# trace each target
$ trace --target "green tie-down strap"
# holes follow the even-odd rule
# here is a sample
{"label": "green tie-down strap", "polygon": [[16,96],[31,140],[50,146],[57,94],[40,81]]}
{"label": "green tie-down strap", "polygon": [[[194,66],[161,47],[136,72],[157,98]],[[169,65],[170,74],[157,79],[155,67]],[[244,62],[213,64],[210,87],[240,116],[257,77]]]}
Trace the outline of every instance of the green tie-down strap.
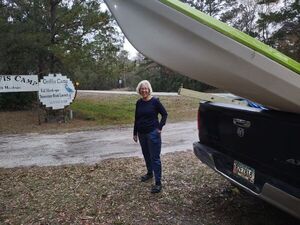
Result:
{"label": "green tie-down strap", "polygon": [[200,11],[193,8],[187,4],[181,2],[177,0],[159,0],[164,4],[184,14],[189,17],[190,17],[207,26],[244,45],[260,53],[273,60],[295,72],[300,74],[300,63],[292,59],[280,52],[267,45],[256,39],[226,24]]}

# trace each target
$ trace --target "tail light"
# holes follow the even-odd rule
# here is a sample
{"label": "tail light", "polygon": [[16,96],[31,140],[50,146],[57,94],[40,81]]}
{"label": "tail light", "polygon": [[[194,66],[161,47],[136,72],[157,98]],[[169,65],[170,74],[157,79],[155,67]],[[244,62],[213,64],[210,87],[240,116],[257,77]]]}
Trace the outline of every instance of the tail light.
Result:
{"label": "tail light", "polygon": [[199,107],[197,115],[197,125],[199,131],[200,129],[200,107]]}
{"label": "tail light", "polygon": [[200,141],[200,134],[201,130],[200,132],[201,125],[200,116],[200,105],[198,110],[197,117],[197,121],[198,133],[198,137]]}

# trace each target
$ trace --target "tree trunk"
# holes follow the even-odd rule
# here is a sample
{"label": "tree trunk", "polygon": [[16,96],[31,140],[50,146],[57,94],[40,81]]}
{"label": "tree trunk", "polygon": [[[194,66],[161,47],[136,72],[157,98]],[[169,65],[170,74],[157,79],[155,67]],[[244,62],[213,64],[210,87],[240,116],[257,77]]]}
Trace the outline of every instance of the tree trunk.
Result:
{"label": "tree trunk", "polygon": [[[56,26],[56,12],[57,6],[60,2],[62,0],[50,0],[50,39],[51,46],[52,48],[55,44]],[[53,52],[51,52],[50,55],[50,73],[54,73],[55,71],[55,56]]]}

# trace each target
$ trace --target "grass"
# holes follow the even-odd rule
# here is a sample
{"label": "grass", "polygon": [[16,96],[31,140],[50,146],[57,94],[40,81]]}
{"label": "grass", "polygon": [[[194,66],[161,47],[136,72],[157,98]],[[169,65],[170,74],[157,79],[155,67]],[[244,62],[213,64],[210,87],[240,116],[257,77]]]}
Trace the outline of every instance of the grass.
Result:
{"label": "grass", "polygon": [[[42,124],[38,124],[38,113],[36,109],[29,111],[0,112],[0,134],[23,133],[31,132],[46,133],[69,132],[83,130],[97,129],[113,125],[113,126],[132,125],[134,120],[134,113],[136,100],[139,98],[138,95],[134,95],[98,94],[93,94],[79,93],[77,97],[70,107],[74,112],[74,119],[66,123],[54,123],[56,122],[45,123],[42,119]],[[189,121],[196,120],[197,111],[199,103],[197,99],[190,98],[179,96],[160,96],[159,98],[169,114],[167,122]]]}
{"label": "grass", "polygon": [[[105,96],[105,95],[99,98],[83,97],[79,98],[71,105],[71,109],[73,110],[76,117],[85,120],[90,120],[95,122],[100,125],[123,124],[132,124],[134,120],[134,116],[135,104],[139,96],[131,95],[117,95]],[[160,100],[165,107],[169,114],[168,121],[170,122],[190,120],[195,120],[198,107],[198,100],[196,99],[178,96],[163,96],[159,98]]]}
{"label": "grass", "polygon": [[133,96],[125,96],[119,95],[121,96],[110,97],[112,98],[90,99],[78,99],[72,104],[71,108],[74,112],[75,116],[82,119],[96,121],[100,125],[128,124],[133,122],[133,115],[135,104],[136,98]]}

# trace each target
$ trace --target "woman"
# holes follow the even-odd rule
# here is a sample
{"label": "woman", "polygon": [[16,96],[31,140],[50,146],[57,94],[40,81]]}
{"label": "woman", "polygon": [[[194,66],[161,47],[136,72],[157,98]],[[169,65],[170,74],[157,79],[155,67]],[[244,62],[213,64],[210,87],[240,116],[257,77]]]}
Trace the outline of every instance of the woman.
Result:
{"label": "woman", "polygon": [[[162,173],[160,156],[161,150],[161,134],[162,128],[165,124],[168,115],[164,107],[157,98],[152,96],[152,89],[151,85],[148,80],[143,80],[138,84],[136,89],[137,93],[141,95],[141,98],[136,102],[135,117],[133,139],[136,143],[139,138],[139,140],[146,165],[147,170],[147,174],[141,177],[142,182],[152,179],[154,171],[155,181],[155,185],[151,188],[151,193],[156,193],[160,192],[162,188],[161,179],[161,173]],[[162,115],[161,116],[161,121],[158,120],[158,114]]]}

